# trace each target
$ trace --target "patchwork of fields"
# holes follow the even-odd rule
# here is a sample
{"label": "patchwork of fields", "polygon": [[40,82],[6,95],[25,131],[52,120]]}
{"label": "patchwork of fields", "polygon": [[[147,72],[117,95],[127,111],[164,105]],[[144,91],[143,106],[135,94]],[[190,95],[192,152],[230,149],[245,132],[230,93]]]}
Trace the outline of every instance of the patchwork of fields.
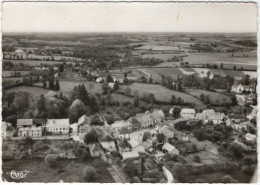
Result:
{"label": "patchwork of fields", "polygon": [[193,97],[188,94],[176,91],[171,90],[166,88],[166,87],[160,85],[150,84],[145,84],[135,83],[133,84],[128,86],[124,85],[120,86],[120,88],[123,92],[127,87],[130,87],[131,89],[131,95],[133,95],[136,93],[141,97],[143,94],[148,93],[153,93],[157,101],[165,102],[169,102],[171,99],[172,95],[175,95],[176,98],[180,97],[181,98],[187,103],[193,103],[197,106],[199,107],[203,107],[205,106],[204,103],[197,98]]}

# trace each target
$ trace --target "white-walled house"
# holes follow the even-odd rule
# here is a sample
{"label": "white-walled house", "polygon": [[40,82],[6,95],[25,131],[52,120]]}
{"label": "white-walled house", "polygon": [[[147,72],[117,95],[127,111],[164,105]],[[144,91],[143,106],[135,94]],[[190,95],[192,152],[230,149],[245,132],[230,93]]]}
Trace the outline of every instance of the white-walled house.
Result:
{"label": "white-walled house", "polygon": [[47,134],[54,135],[65,135],[69,134],[69,127],[70,129],[69,119],[47,119],[46,128],[45,127]]}
{"label": "white-walled house", "polygon": [[211,121],[215,124],[219,124],[223,122],[223,119],[225,115],[223,114],[225,113],[216,112],[212,109],[207,109],[209,110],[204,110],[203,112],[199,113],[196,114],[196,119],[201,120],[205,123],[207,123]]}
{"label": "white-walled house", "polygon": [[238,85],[233,85],[231,89],[231,92],[238,93],[242,93],[246,91],[247,92],[255,92],[255,89],[249,86],[240,84]]}
{"label": "white-walled house", "polygon": [[162,148],[163,151],[166,151],[170,154],[175,155],[179,155],[179,150],[167,142],[167,143],[164,144]]}
{"label": "white-walled house", "polygon": [[180,113],[180,116],[183,118],[191,118],[191,119],[195,118],[196,111],[193,109],[182,109]]}

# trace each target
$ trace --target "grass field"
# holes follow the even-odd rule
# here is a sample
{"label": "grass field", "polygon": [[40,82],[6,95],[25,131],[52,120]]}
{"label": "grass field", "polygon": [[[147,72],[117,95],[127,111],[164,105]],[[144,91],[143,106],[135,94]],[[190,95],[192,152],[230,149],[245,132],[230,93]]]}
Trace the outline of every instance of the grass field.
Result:
{"label": "grass field", "polygon": [[154,74],[164,75],[165,77],[167,76],[171,76],[173,80],[177,80],[179,75],[179,77],[180,77],[184,75],[182,71],[181,73],[181,70],[177,68],[147,68],[151,71],[155,73]]}
{"label": "grass field", "polygon": [[[67,183],[77,182],[81,183],[86,182],[84,178],[82,173],[84,168],[88,166],[95,166],[97,173],[97,178],[96,182],[101,183],[113,183],[114,181],[112,177],[108,171],[106,165],[93,165],[94,159],[92,158],[86,159],[78,159],[62,160],[58,161],[58,167],[51,168],[45,164],[43,159],[33,159],[21,160],[3,161],[3,179],[9,182],[42,182],[46,183],[51,182],[69,182]],[[26,178],[17,180],[11,178],[7,173],[12,170],[21,171],[28,170],[29,172]],[[100,160],[99,158],[94,160]]]}
{"label": "grass field", "polygon": [[51,90],[47,89],[44,89],[40,87],[36,87],[22,86],[17,86],[19,87],[15,87],[4,91],[8,93],[13,92],[23,91],[28,92],[32,94],[36,97],[42,95],[40,94],[45,94],[49,92]]}
{"label": "grass field", "polygon": [[193,103],[197,106],[202,107],[206,106],[200,100],[188,94],[176,91],[170,90],[163,86],[159,85],[152,84],[148,84],[134,83],[133,85],[127,86],[124,85],[120,86],[120,90],[123,91],[128,87],[132,88],[131,89],[131,92],[132,96],[135,92],[135,91],[137,92],[139,96],[141,96],[145,93],[153,93],[155,97],[156,100],[164,102],[169,102],[173,94],[176,98],[180,97],[181,98],[187,103]]}
{"label": "grass field", "polygon": [[16,84],[18,84],[22,83],[22,81],[23,77],[13,77],[11,78],[3,78],[2,81],[4,87]]}
{"label": "grass field", "polygon": [[220,93],[207,91],[206,90],[194,89],[187,89],[186,92],[190,94],[199,98],[200,98],[201,93],[202,94],[207,95],[209,95],[210,100],[211,104],[217,105],[218,103],[221,104],[225,103],[225,99],[227,103],[231,103],[231,98],[228,96]]}
{"label": "grass field", "polygon": [[[111,95],[113,99],[113,100],[121,102],[125,102],[129,101],[129,102],[133,103],[133,98],[131,97],[129,97],[125,95],[117,93],[112,93]],[[147,105],[147,103],[141,100],[139,101],[140,105]]]}

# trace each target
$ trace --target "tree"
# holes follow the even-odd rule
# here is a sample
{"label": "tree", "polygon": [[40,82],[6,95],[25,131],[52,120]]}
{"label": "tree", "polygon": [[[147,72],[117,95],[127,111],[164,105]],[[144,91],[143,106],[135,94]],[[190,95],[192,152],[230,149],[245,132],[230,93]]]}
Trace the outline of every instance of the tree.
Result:
{"label": "tree", "polygon": [[173,116],[175,119],[180,117],[180,115],[181,109],[178,107],[174,107],[173,110]]}
{"label": "tree", "polygon": [[88,166],[84,168],[83,173],[84,179],[88,182],[94,182],[97,178],[97,173],[94,167]]}
{"label": "tree", "polygon": [[128,95],[130,95],[131,91],[131,89],[132,88],[128,87],[125,89],[125,93]]}
{"label": "tree", "polygon": [[123,167],[124,174],[125,173],[126,174],[131,178],[136,177],[134,176],[138,176],[138,171],[136,167],[133,165],[135,164],[129,163],[127,164]]}
{"label": "tree", "polygon": [[87,108],[81,100],[77,99],[78,100],[75,100],[72,104],[69,109],[69,118],[71,123],[77,122],[79,118],[83,115],[88,111]]}
{"label": "tree", "polygon": [[85,135],[84,141],[85,143],[90,144],[97,143],[98,141],[98,133],[97,135],[96,131],[93,130],[89,132]]}
{"label": "tree", "polygon": [[178,179],[181,181],[183,181],[186,174],[187,174],[187,170],[186,166],[180,163],[175,163],[175,164],[172,169],[173,173],[177,178]]}
{"label": "tree", "polygon": [[114,86],[114,90],[118,90],[119,89],[119,85],[117,80],[116,79]]}
{"label": "tree", "polygon": [[109,91],[109,87],[107,83],[103,83],[102,87],[103,93],[103,94],[107,94]]}
{"label": "tree", "polygon": [[95,97],[93,96],[91,96],[90,99],[89,107],[91,111],[91,113],[95,113],[99,111],[98,103],[97,102]]}
{"label": "tree", "polygon": [[172,95],[171,99],[171,103],[173,106],[176,102],[176,98],[175,95]]}
{"label": "tree", "polygon": [[133,104],[135,107],[139,107],[139,96],[138,95],[134,97]]}
{"label": "tree", "polygon": [[88,87],[90,90],[90,94],[95,85],[93,84],[95,83],[88,83]]}
{"label": "tree", "polygon": [[45,90],[47,86],[46,79],[43,79],[43,87]]}
{"label": "tree", "polygon": [[56,80],[55,89],[55,90],[59,91],[60,89],[59,80]]}
{"label": "tree", "polygon": [[41,94],[40,97],[37,102],[37,107],[40,114],[42,113],[46,113],[46,102],[45,98],[43,94]]}
{"label": "tree", "polygon": [[15,92],[11,92],[9,93],[5,96],[5,100],[6,100],[8,104],[8,109],[10,106],[14,101],[15,96]]}
{"label": "tree", "polygon": [[48,166],[53,167],[57,166],[57,162],[58,156],[55,154],[47,154],[45,157],[45,162]]}
{"label": "tree", "polygon": [[201,161],[200,157],[198,155],[194,155],[193,157],[193,161],[197,163],[200,163]]}
{"label": "tree", "polygon": [[107,75],[106,77],[106,81],[107,83],[114,82],[114,81],[111,75]]}

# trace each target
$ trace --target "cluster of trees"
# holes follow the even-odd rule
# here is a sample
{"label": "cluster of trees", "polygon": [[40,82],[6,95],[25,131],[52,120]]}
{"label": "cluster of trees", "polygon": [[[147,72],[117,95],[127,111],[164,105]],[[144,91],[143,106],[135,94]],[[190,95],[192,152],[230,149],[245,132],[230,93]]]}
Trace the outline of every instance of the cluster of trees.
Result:
{"label": "cluster of trees", "polygon": [[209,126],[203,126],[200,128],[194,129],[193,132],[194,136],[200,141],[204,140],[208,140],[213,142],[222,141],[228,139],[232,134],[232,128],[228,126],[224,123],[220,124],[218,124],[213,127]]}

